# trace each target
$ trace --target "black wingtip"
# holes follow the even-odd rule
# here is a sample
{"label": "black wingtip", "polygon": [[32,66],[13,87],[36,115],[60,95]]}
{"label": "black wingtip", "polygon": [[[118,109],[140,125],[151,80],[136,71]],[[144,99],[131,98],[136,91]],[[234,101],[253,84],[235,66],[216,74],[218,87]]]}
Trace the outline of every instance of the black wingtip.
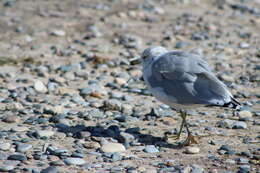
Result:
{"label": "black wingtip", "polygon": [[211,105],[207,105],[207,107],[215,107],[213,106],[222,107],[226,107],[238,110],[241,108],[241,105],[236,99],[232,98],[231,97],[231,101],[227,103],[226,103],[223,105],[217,105],[213,104]]}
{"label": "black wingtip", "polygon": [[231,101],[227,103],[224,104],[223,107],[228,107],[234,109],[238,109],[242,106],[241,105],[236,99],[232,98],[231,97]]}

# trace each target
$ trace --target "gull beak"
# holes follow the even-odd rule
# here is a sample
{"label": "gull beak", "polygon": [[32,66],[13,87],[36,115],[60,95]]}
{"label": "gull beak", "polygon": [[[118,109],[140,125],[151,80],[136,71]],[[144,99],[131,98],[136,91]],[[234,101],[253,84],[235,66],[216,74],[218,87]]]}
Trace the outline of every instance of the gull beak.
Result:
{"label": "gull beak", "polygon": [[141,61],[142,63],[141,58],[135,58],[130,60],[130,65],[136,65],[141,63]]}

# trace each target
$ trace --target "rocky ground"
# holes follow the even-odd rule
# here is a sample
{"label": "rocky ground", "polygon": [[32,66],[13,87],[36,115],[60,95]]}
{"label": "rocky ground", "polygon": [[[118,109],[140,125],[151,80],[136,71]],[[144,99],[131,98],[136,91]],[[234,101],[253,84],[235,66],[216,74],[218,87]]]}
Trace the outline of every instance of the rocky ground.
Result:
{"label": "rocky ground", "polygon": [[[260,113],[259,109],[260,53],[260,4],[258,0],[153,0],[149,1],[137,0],[61,0],[44,1],[26,0],[1,0],[0,5],[0,148],[0,172],[61,173],[91,172],[163,173],[167,172],[196,173],[209,172],[213,173],[252,172],[259,172],[260,162]],[[209,63],[219,78],[226,83],[234,95],[244,105],[240,111],[234,112],[230,109],[212,108],[200,108],[196,110],[190,110],[188,120],[193,133],[197,136],[199,143],[190,147],[179,148],[175,141],[163,139],[166,132],[174,134],[178,131],[181,120],[176,112],[155,100],[147,90],[141,78],[141,66],[133,66],[129,64],[130,59],[139,57],[141,52],[150,45],[162,45],[169,49],[192,50],[204,55],[204,59]]]}

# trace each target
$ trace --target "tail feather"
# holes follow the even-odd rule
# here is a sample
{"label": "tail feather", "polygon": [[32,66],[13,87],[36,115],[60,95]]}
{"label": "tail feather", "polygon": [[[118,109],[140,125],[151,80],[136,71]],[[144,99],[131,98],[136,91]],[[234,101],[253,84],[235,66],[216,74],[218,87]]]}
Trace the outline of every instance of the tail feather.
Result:
{"label": "tail feather", "polygon": [[231,97],[231,101],[227,103],[224,104],[223,107],[227,107],[235,109],[239,109],[241,105],[236,99],[232,98]]}
{"label": "tail feather", "polygon": [[237,100],[231,97],[231,101],[226,103],[223,105],[214,105],[216,104],[212,105],[214,104],[208,105],[206,106],[208,107],[216,106],[219,107],[226,107],[238,110],[239,108],[240,110],[241,105]]}

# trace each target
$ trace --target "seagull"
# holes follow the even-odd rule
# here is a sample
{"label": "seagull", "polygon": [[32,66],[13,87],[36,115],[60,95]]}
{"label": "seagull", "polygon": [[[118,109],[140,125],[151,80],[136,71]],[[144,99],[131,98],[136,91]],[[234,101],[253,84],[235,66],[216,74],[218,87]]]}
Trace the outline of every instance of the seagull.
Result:
{"label": "seagull", "polygon": [[203,106],[210,106],[227,107],[235,109],[239,109],[240,104],[229,91],[224,83],[217,78],[210,69],[206,61],[202,60],[202,55],[195,53],[184,51],[169,51],[165,48],[160,46],[155,46],[145,49],[143,52],[140,59],[133,60],[130,64],[142,63],[143,69],[143,77],[148,88],[155,98],[180,113],[180,117],[183,119],[178,134],[174,138],[179,140],[184,125],[188,134],[186,139],[179,145],[187,145],[196,144],[197,142],[189,129],[187,122],[186,123],[187,110]]}

